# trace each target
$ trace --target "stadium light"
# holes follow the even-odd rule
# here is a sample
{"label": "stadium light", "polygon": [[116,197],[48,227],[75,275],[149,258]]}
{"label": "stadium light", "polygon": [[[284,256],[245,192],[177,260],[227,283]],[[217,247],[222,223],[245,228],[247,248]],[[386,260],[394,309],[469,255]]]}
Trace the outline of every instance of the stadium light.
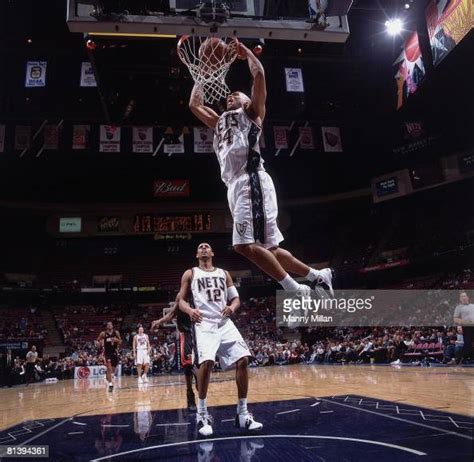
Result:
{"label": "stadium light", "polygon": [[385,24],[387,31],[388,34],[392,36],[398,35],[402,30],[403,28],[403,24],[401,19],[397,18],[394,19],[386,20]]}

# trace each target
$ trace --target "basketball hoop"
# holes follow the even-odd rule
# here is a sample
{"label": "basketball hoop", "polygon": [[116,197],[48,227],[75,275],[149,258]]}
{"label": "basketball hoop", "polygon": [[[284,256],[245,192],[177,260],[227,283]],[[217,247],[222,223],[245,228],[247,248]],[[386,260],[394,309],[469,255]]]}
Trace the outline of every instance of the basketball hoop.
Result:
{"label": "basketball hoop", "polygon": [[230,92],[225,80],[227,74],[231,65],[237,57],[238,39],[221,39],[213,37],[182,36],[177,45],[177,52],[180,59],[188,68],[194,82],[202,88],[205,102],[209,104],[212,104],[227,96]]}

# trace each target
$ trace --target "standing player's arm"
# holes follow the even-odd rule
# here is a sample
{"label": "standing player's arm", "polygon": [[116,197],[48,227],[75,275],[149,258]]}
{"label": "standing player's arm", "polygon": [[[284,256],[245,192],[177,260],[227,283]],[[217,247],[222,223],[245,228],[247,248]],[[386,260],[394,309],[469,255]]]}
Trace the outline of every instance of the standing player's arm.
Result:
{"label": "standing player's arm", "polygon": [[260,126],[266,116],[266,105],[267,93],[265,73],[263,66],[259,59],[253,54],[253,52],[244,45],[240,43],[239,46],[239,55],[244,59],[248,60],[249,69],[253,79],[253,82],[250,106],[246,109],[252,119],[261,119],[256,121]]}
{"label": "standing player's arm", "polygon": [[217,123],[219,117],[217,113],[212,109],[204,104],[203,93],[202,87],[197,84],[195,84],[191,93],[189,104],[189,108],[197,118],[207,126],[212,129],[214,129]]}
{"label": "standing player's arm", "polygon": [[151,344],[148,334],[147,335],[147,354],[150,355],[151,353]]}
{"label": "standing player's arm", "polygon": [[227,297],[228,305],[224,309],[222,313],[224,317],[229,317],[236,312],[236,311],[240,306],[240,300],[238,292],[229,273],[226,271],[226,275]]}
{"label": "standing player's arm", "polygon": [[176,317],[178,309],[178,304],[176,300],[174,308],[161,318],[152,322],[151,328],[152,330],[159,326],[163,324],[171,321]]}
{"label": "standing player's arm", "polygon": [[187,301],[190,292],[192,277],[192,270],[187,270],[183,275],[181,281],[181,285],[180,290],[177,296],[177,303],[180,310],[185,313],[189,315],[192,321],[200,323],[202,320],[202,316],[198,308],[193,309]]}

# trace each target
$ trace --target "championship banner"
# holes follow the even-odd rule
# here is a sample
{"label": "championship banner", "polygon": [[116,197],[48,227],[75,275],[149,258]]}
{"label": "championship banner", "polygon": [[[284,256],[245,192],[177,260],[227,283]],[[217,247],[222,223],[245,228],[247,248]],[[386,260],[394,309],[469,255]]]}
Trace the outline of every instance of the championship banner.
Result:
{"label": "championship banner", "polygon": [[214,153],[213,146],[213,141],[214,135],[213,130],[207,127],[193,127],[194,137],[194,153]]}
{"label": "championship banner", "polygon": [[153,127],[133,127],[133,144],[132,149],[134,153],[153,153]]}
{"label": "championship banner", "polygon": [[343,152],[342,143],[340,132],[340,127],[321,127],[322,131],[322,135],[324,147],[324,152]]}
{"label": "championship banner", "polygon": [[83,150],[87,148],[88,144],[90,129],[90,125],[73,125],[73,131],[72,150]]}
{"label": "championship banner", "polygon": [[301,149],[305,150],[308,149],[313,149],[315,148],[312,129],[311,127],[299,127],[300,145]]}
{"label": "championship banner", "polygon": [[44,138],[44,149],[49,150],[57,150],[59,146],[59,128],[55,125],[45,125],[43,134]]}
{"label": "championship banner", "polygon": [[97,83],[95,77],[94,71],[90,62],[82,62],[81,69],[81,73],[80,86],[83,87],[97,87]]}
{"label": "championship banner", "polygon": [[189,180],[160,180],[162,179],[154,181],[153,186],[153,193],[154,197],[189,197],[190,193],[190,187]]}
{"label": "championship banner", "polygon": [[295,92],[304,93],[304,87],[302,69],[300,68],[285,68],[286,88],[287,92]]}
{"label": "championship banner", "polygon": [[31,126],[15,126],[15,131],[14,150],[21,150],[30,149],[31,145]]}
{"label": "championship banner", "polygon": [[121,131],[120,127],[111,126],[107,125],[100,125],[100,152],[115,153],[120,152],[120,145]]}
{"label": "championship banner", "polygon": [[2,153],[4,152],[5,140],[5,125],[0,125],[0,153]]}
{"label": "championship banner", "polygon": [[274,126],[274,134],[275,148],[278,149],[288,149],[288,144],[287,129],[286,127],[278,126]]}
{"label": "championship banner", "polygon": [[27,64],[26,70],[25,87],[45,87],[46,83],[46,73],[47,61],[28,61]]}
{"label": "championship banner", "polygon": [[184,136],[182,135],[178,137],[173,136],[168,138],[165,142],[164,147],[164,153],[171,154],[176,154],[183,153],[185,152],[184,147]]}
{"label": "championship banner", "polygon": [[406,101],[411,94],[415,93],[426,72],[419,44],[417,32],[415,30],[406,41],[402,52],[394,63],[397,67],[397,71],[395,78],[397,85],[397,109],[399,109]]}
{"label": "championship banner", "polygon": [[474,5],[472,0],[431,0],[428,5],[425,11],[428,32],[432,53],[434,66],[438,64],[446,57],[474,26]]}
{"label": "championship banner", "polygon": [[[74,380],[81,379],[98,379],[102,378],[103,379],[106,375],[107,368],[103,365],[90,366],[75,367],[74,372]],[[122,374],[122,366],[120,363],[116,368],[115,376],[120,377]]]}

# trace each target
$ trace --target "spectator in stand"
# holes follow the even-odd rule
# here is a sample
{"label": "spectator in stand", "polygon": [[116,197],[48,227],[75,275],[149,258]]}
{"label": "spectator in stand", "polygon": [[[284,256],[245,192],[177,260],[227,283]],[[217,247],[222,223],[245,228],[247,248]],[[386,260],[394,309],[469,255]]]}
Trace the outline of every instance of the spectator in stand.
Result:
{"label": "spectator in stand", "polygon": [[467,292],[464,291],[460,293],[460,299],[459,297],[460,304],[456,306],[454,313],[454,323],[458,326],[462,326],[464,347],[460,362],[462,362],[464,358],[473,356],[474,325],[474,304],[470,303]]}

